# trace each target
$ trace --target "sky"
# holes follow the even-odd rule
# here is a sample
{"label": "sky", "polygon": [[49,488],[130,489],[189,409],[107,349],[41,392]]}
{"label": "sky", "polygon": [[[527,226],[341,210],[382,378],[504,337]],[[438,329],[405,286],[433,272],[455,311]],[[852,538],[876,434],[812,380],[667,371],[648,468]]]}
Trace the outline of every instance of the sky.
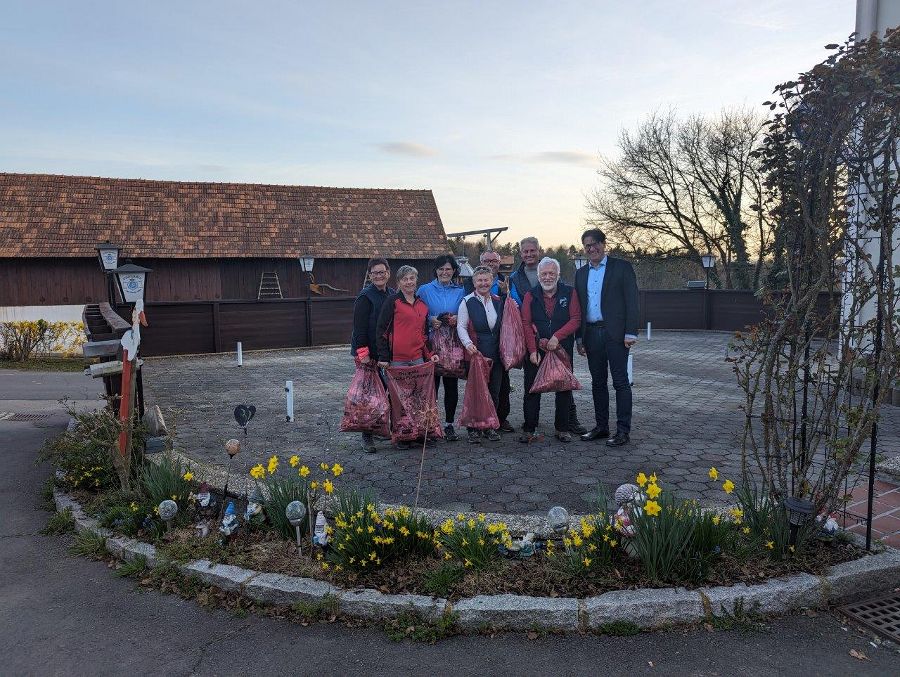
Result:
{"label": "sky", "polygon": [[729,0],[537,2],[256,1],[198,0],[127,2],[0,0],[0,171],[143,178],[433,190],[446,232],[508,226],[501,242],[536,234],[544,244],[576,243],[587,216],[586,197],[598,184],[599,157],[615,156],[617,136],[657,109],[713,115],[730,106],[760,107],[775,86],[827,57],[824,44],[843,41],[853,30],[856,4],[848,0]]}

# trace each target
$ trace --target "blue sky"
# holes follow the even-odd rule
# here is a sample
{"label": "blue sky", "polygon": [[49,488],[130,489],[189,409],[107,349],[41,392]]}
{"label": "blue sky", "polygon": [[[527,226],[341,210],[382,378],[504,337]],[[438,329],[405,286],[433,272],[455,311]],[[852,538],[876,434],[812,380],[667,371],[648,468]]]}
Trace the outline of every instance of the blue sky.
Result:
{"label": "blue sky", "polygon": [[855,7],[849,0],[759,0],[594,2],[247,2],[183,0],[176,2],[0,2],[0,170],[164,179],[433,189],[447,231],[509,225],[511,239],[535,233],[548,244],[576,241],[585,218],[585,196],[596,184],[597,155],[614,153],[617,134],[657,108],[676,107],[680,113],[715,113],[726,106],[758,106],[776,85],[826,57],[825,43],[842,41],[853,29]]}

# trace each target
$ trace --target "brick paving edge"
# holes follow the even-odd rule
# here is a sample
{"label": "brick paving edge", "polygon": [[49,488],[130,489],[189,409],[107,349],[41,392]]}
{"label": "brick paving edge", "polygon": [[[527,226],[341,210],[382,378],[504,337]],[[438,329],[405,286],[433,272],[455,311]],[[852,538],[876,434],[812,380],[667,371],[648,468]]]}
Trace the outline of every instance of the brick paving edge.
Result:
{"label": "brick paving edge", "polygon": [[[750,586],[744,584],[697,589],[671,588],[612,591],[586,599],[521,596],[509,594],[474,596],[452,604],[446,599],[413,594],[387,594],[371,589],[343,590],[321,580],[260,572],[203,560],[190,561],[179,566],[183,574],[196,577],[206,584],[242,594],[262,603],[288,605],[298,602],[320,602],[329,597],[337,598],[341,615],[366,619],[388,619],[411,609],[427,620],[435,620],[447,613],[455,613],[457,626],[465,631],[491,628],[513,630],[546,629],[568,631],[602,630],[608,623],[627,622],[646,630],[701,623],[711,615],[753,613],[776,615],[802,609],[823,607],[890,588],[900,579],[900,551],[884,546],[878,553],[833,566],[827,575],[818,576],[802,573]],[[143,555],[151,568],[157,562],[156,549],[151,544],[116,536],[85,515],[80,505],[64,492],[54,489],[54,500],[58,511],[71,509],[77,531],[90,531],[105,537],[107,551],[116,558],[128,561]]]}

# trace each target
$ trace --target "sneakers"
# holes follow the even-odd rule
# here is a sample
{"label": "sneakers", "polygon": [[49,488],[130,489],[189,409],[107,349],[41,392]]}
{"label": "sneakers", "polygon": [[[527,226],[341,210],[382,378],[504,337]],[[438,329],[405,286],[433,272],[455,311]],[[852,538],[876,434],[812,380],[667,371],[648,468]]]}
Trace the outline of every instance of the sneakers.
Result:
{"label": "sneakers", "polygon": [[468,442],[471,444],[481,444],[481,436],[478,430],[468,430]]}
{"label": "sneakers", "polygon": [[450,442],[459,440],[459,436],[456,432],[452,424],[446,424],[444,428],[444,440]]}
{"label": "sneakers", "polygon": [[501,437],[497,430],[489,429],[484,433],[484,437],[489,441],[495,442],[501,440]]}
{"label": "sneakers", "polygon": [[499,431],[502,433],[514,432],[515,430],[513,426],[505,419],[500,422]]}
{"label": "sneakers", "polygon": [[362,450],[366,453],[375,453],[376,449],[372,435],[368,433],[362,433]]}
{"label": "sneakers", "polygon": [[534,431],[529,431],[525,430],[519,437],[519,442],[527,444],[537,441],[539,439]]}
{"label": "sneakers", "polygon": [[560,442],[567,443],[571,442],[572,438],[570,432],[566,431],[562,431],[556,430],[555,436]]}

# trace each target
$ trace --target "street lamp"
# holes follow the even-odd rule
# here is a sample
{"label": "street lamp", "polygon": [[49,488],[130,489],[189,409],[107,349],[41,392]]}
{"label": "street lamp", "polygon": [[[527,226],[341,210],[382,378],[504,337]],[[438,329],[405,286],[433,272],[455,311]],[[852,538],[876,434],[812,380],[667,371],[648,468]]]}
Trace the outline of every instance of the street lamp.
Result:
{"label": "street lamp", "polygon": [[706,274],[706,280],[705,289],[709,289],[709,282],[710,272],[715,266],[716,259],[711,253],[707,253],[701,257],[702,265],[705,270]]}
{"label": "street lamp", "polygon": [[114,270],[118,267],[118,263],[121,247],[107,240],[100,244],[96,245],[96,249],[101,269],[106,274],[108,302],[112,306],[114,302],[114,284],[111,276]]}
{"label": "street lamp", "polygon": [[301,269],[308,276],[307,285],[307,293],[305,310],[306,312],[306,346],[312,346],[312,331],[311,308],[311,286],[314,279],[312,274],[315,258],[308,254],[298,256]]}
{"label": "street lamp", "polygon": [[588,262],[588,258],[581,254],[579,254],[574,257],[574,265],[576,270],[578,270],[584,266]]}
{"label": "street lamp", "polygon": [[127,262],[125,265],[116,268],[112,271],[115,275],[123,302],[128,303],[134,303],[145,300],[145,295],[147,276],[153,270]]}
{"label": "street lamp", "polygon": [[467,277],[471,279],[474,272],[468,261],[468,257],[464,256],[457,257],[457,262],[459,266],[458,275],[463,283]]}

